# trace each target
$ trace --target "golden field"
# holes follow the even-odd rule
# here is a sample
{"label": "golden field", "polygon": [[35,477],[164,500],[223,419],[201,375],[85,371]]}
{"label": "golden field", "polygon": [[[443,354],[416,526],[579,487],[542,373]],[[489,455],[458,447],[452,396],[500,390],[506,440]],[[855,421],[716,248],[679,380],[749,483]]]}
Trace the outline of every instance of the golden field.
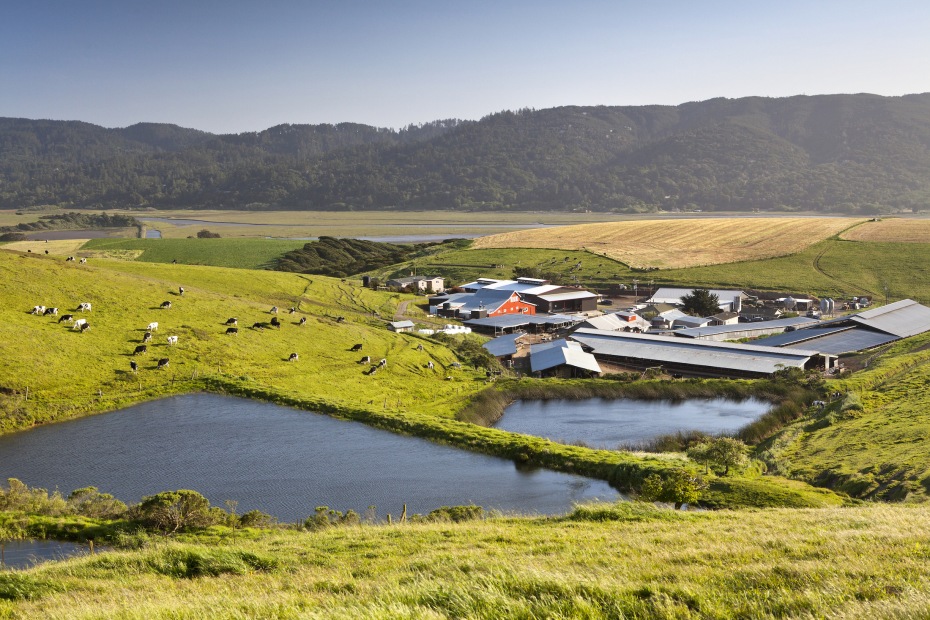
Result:
{"label": "golden field", "polygon": [[862,222],[861,218],[796,217],[774,218],[712,218],[614,222],[589,224],[503,233],[480,238],[475,241],[473,248],[539,248],[569,250],[585,250],[620,261],[632,267],[680,268],[761,259],[796,253],[819,241],[826,239]]}
{"label": "golden field", "polygon": [[845,240],[871,242],[930,243],[930,219],[905,219],[895,218],[876,221],[868,221],[842,233],[841,238]]}

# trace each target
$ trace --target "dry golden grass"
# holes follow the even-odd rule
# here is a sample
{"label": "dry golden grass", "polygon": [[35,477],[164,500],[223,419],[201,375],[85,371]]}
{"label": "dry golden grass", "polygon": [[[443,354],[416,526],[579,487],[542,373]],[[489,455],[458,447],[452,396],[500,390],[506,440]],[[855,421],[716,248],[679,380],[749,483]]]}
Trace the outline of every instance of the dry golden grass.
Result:
{"label": "dry golden grass", "polygon": [[796,253],[817,242],[837,234],[862,220],[858,218],[760,218],[715,218],[654,220],[601,223],[522,231],[492,235],[476,240],[474,248],[541,248],[571,250],[585,250],[610,257],[633,267],[679,268],[761,259]]}
{"label": "dry golden grass", "polygon": [[870,242],[930,243],[930,219],[910,219],[896,218],[877,221],[868,221],[842,233],[841,238],[846,240]]}
{"label": "dry golden grass", "polygon": [[42,254],[47,250],[49,254],[63,256],[76,254],[78,249],[86,243],[89,239],[65,239],[61,240],[50,240],[47,242],[43,240],[20,241],[7,244],[3,246],[4,249],[22,252],[30,252]]}

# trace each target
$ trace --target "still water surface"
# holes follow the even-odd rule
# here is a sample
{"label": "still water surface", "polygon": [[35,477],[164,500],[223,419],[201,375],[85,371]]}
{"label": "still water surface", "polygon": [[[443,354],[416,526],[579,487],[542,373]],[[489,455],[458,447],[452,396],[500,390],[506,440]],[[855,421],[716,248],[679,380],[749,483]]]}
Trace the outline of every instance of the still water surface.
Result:
{"label": "still water surface", "polygon": [[28,568],[40,562],[52,560],[57,560],[78,555],[89,553],[89,546],[74,543],[49,540],[13,540],[0,543],[0,570]]}
{"label": "still water surface", "polygon": [[307,517],[320,505],[363,512],[373,504],[380,519],[388,512],[397,515],[406,501],[410,513],[424,513],[443,505],[474,504],[510,512],[553,514],[567,512],[575,502],[596,498],[615,500],[620,496],[604,482],[543,470],[521,471],[511,462],[308,412],[242,399],[206,394],[191,394],[137,405],[123,410],[42,427],[0,438],[0,479],[15,477],[32,486],[59,490],[65,495],[78,488],[92,485],[129,503],[159,491],[187,488],[201,492],[220,507],[227,500],[237,501],[239,513],[256,508],[288,522]]}
{"label": "still water surface", "polygon": [[518,401],[508,407],[500,421],[495,425],[498,429],[544,437],[564,443],[582,442],[593,447],[614,448],[639,444],[663,435],[679,431],[698,430],[711,434],[734,432],[758,418],[771,408],[771,403],[756,399],[737,401],[722,399],[695,399],[682,401],[617,399],[586,399],[578,400]]}

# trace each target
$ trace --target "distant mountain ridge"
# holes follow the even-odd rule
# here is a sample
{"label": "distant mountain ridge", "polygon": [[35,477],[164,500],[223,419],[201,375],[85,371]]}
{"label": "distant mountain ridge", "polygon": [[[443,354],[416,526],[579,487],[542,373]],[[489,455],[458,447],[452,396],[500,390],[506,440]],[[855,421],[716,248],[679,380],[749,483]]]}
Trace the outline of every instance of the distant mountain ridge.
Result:
{"label": "distant mountain ridge", "polygon": [[579,209],[644,212],[659,210],[809,210],[827,212],[868,213],[930,208],[930,93],[893,97],[862,94],[707,100],[674,106],[567,107],[495,113],[477,121],[442,120],[395,130],[350,123],[334,125],[281,125],[259,132],[218,135],[168,124],[140,123],[126,128],[108,129],[82,122],[0,118],[0,208],[18,208],[52,203],[69,208],[161,207],[257,209]]}

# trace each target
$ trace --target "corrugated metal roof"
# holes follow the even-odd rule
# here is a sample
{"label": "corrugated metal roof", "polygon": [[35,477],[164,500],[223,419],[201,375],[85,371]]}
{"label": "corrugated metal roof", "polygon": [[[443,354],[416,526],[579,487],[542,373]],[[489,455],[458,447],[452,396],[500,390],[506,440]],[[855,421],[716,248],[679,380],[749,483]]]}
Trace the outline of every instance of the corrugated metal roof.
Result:
{"label": "corrugated metal roof", "polygon": [[483,344],[483,347],[496,357],[503,357],[509,355],[515,355],[517,352],[516,340],[526,335],[522,333],[514,333],[501,336]]}
{"label": "corrugated metal roof", "polygon": [[806,317],[793,317],[790,318],[756,322],[709,326],[683,329],[676,331],[676,336],[694,338],[736,332],[755,330],[786,328],[792,326],[797,327],[815,324],[818,320]]}
{"label": "corrugated metal roof", "polygon": [[[663,287],[656,290],[647,303],[668,303],[677,305],[681,303],[681,298],[687,295],[691,295],[695,289],[691,288],[683,288]],[[721,304],[726,303],[731,303],[736,295],[743,296],[743,291],[735,290],[708,289],[711,294],[717,295]]]}
{"label": "corrugated metal roof", "polygon": [[563,340],[559,340],[554,342],[531,346],[530,359],[530,365],[533,372],[542,371],[561,366],[567,365],[599,373],[601,370],[594,356],[583,351],[580,344]]}
{"label": "corrugated metal roof", "polygon": [[753,341],[753,344],[764,346],[771,346],[780,347],[801,342],[810,341],[826,335],[852,329],[852,326],[838,326],[834,327],[813,327],[800,329],[795,331],[787,332],[770,336]]}
{"label": "corrugated metal roof", "polygon": [[800,347],[815,348],[823,353],[836,355],[873,348],[899,339],[899,337],[892,334],[861,328],[855,328],[827,334],[815,339],[784,345],[787,348],[796,348]]}
{"label": "corrugated metal roof", "polygon": [[404,321],[390,322],[389,323],[390,326],[395,329],[408,328],[413,328],[414,326],[413,321],[407,320],[402,320]]}
{"label": "corrugated metal roof", "polygon": [[816,351],[677,338],[673,336],[640,335],[622,332],[603,332],[598,330],[578,329],[571,338],[593,349],[595,355],[636,359],[660,363],[681,363],[728,371],[736,371],[771,374],[784,367],[803,367],[812,356],[817,355]]}
{"label": "corrugated metal roof", "polygon": [[905,299],[888,305],[858,313],[847,318],[853,321],[903,338],[930,331],[930,308],[924,306],[913,300]]}
{"label": "corrugated metal roof", "polygon": [[542,299],[548,301],[557,301],[573,299],[583,299],[587,298],[598,297],[598,295],[592,292],[579,290],[580,291],[576,291],[563,293],[535,295]]}
{"label": "corrugated metal roof", "polygon": [[584,319],[563,315],[544,315],[513,314],[462,321],[467,325],[475,327],[502,328],[509,328],[530,325],[562,325],[575,323]]}

